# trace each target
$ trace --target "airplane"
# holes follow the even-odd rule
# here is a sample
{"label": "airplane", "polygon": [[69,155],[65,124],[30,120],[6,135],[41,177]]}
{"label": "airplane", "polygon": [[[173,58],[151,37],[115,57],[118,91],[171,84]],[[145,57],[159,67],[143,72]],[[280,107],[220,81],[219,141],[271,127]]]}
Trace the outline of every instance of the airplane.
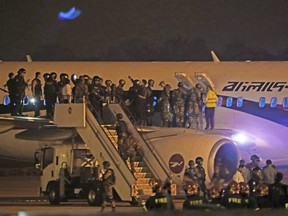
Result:
{"label": "airplane", "polygon": [[[126,79],[125,87],[127,91],[129,86],[128,76],[138,79],[155,79],[155,91],[162,91],[157,84],[163,80],[171,85],[174,90],[180,80],[188,88],[200,82],[204,88],[208,85],[212,86],[218,95],[218,101],[215,116],[215,129],[195,131],[191,129],[145,127],[155,133],[147,133],[147,137],[156,143],[157,150],[161,152],[161,146],[167,145],[174,153],[189,151],[191,159],[205,154],[204,161],[210,177],[213,175],[215,164],[210,162],[212,159],[215,163],[215,154],[209,155],[217,142],[225,136],[237,144],[237,151],[232,154],[235,160],[244,159],[249,163],[251,155],[256,154],[262,159],[261,164],[265,166],[265,160],[271,159],[280,171],[287,172],[288,164],[288,152],[286,143],[288,138],[288,117],[287,113],[288,105],[288,81],[286,77],[288,62],[222,62],[217,58],[212,62],[33,62],[0,62],[1,84],[5,85],[9,72],[17,72],[19,68],[25,68],[27,72],[24,78],[32,80],[35,72],[39,70],[42,74],[55,71],[59,74],[64,72],[70,75],[87,75],[91,77],[98,75],[105,80],[109,79],[117,85],[119,79]],[[15,135],[24,128],[19,127],[19,130],[12,130],[0,120],[0,137],[2,141],[0,145],[0,157],[27,160],[32,159],[35,146],[43,142],[36,141],[16,140]],[[1,108],[3,112],[8,108],[4,105],[7,98],[7,93],[0,90]],[[178,166],[174,161],[169,161],[164,154],[164,159],[174,167]],[[29,88],[25,93],[31,97],[31,92]],[[163,136],[167,136],[167,139],[159,139]],[[234,168],[239,163],[235,161]],[[186,165],[189,158],[185,158]]]}

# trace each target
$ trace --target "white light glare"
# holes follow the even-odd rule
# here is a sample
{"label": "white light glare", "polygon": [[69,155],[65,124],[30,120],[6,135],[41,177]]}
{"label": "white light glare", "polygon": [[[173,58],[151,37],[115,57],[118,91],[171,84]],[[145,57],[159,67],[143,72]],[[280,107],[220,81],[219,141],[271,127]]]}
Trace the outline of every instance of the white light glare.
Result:
{"label": "white light glare", "polygon": [[240,144],[245,144],[243,143],[247,142],[248,139],[246,135],[242,133],[238,133],[231,136],[231,138],[236,142]]}
{"label": "white light glare", "polygon": [[31,98],[30,101],[31,103],[35,104],[36,101],[35,98]]}

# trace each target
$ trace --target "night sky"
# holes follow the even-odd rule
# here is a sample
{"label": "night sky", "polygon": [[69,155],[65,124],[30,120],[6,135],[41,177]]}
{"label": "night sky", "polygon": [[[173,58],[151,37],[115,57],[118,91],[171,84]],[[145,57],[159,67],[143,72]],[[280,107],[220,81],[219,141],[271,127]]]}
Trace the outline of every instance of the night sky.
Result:
{"label": "night sky", "polygon": [[[196,1],[190,0],[79,0],[0,0],[0,60],[5,61],[18,61],[25,60],[25,55],[30,54],[34,61],[173,61],[204,61],[211,60],[210,50],[214,50],[221,60],[232,61],[255,60],[288,60],[288,1],[242,0],[237,1],[231,0],[202,0]],[[81,11],[81,15],[74,20],[60,21],[57,16],[60,11],[68,11],[72,6]]]}

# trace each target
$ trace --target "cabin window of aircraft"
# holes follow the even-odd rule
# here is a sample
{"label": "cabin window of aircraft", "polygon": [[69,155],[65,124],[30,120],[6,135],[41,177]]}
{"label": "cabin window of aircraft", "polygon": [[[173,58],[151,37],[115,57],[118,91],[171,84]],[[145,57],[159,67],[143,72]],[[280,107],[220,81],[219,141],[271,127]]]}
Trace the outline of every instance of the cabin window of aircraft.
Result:
{"label": "cabin window of aircraft", "polygon": [[243,105],[243,100],[244,102],[243,97],[239,97],[238,99],[237,97],[237,104],[236,104],[238,108],[242,107]]}
{"label": "cabin window of aircraft", "polygon": [[284,108],[288,108],[288,97],[285,97],[283,100],[283,106]]}
{"label": "cabin window of aircraft", "polygon": [[275,108],[277,105],[277,98],[276,97],[272,97],[271,99],[271,103],[270,104],[271,108]]}
{"label": "cabin window of aircraft", "polygon": [[232,97],[228,97],[226,101],[226,107],[232,107],[233,103],[233,98]]}
{"label": "cabin window of aircraft", "polygon": [[259,107],[262,108],[265,106],[266,98],[265,97],[261,97],[259,100]]}

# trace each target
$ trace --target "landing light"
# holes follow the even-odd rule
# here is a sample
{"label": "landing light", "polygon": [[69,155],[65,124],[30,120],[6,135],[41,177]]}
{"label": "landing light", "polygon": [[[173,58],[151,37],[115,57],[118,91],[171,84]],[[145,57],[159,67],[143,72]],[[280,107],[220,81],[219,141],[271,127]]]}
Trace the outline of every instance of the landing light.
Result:
{"label": "landing light", "polygon": [[32,97],[30,100],[31,103],[35,104],[36,101],[35,98]]}

